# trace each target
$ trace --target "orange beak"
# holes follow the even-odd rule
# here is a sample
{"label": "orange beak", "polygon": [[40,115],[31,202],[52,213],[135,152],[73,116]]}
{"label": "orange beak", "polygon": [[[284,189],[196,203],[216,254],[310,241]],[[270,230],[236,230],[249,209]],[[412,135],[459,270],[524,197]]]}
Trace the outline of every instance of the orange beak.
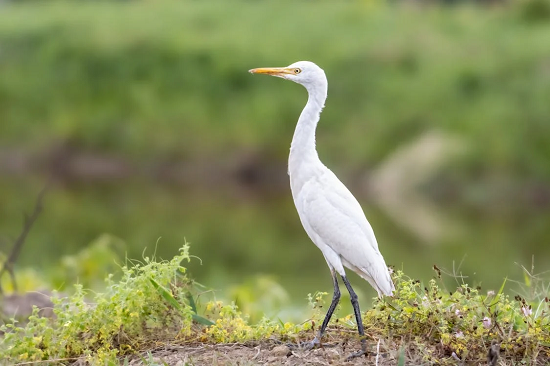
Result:
{"label": "orange beak", "polygon": [[276,68],[257,68],[249,70],[250,73],[257,74],[265,74],[273,76],[281,77],[285,78],[285,75],[294,74],[294,73],[293,69],[291,69],[283,67],[278,67]]}

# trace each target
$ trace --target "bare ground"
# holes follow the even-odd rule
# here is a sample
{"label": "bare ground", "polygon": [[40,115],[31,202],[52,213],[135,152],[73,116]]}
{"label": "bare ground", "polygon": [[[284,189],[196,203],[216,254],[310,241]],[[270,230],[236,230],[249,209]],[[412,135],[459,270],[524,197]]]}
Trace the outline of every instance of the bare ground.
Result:
{"label": "bare ground", "polygon": [[350,354],[360,349],[360,342],[334,344],[308,351],[299,349],[291,350],[288,346],[266,341],[261,343],[208,345],[203,344],[167,345],[138,356],[133,356],[128,364],[133,366],[142,365],[147,365],[153,362],[161,365],[165,364],[171,366],[204,365],[237,365],[241,366],[256,365],[283,365],[287,366],[308,365],[344,365],[348,366],[359,365],[397,365],[397,352],[381,354],[377,355],[375,351],[367,355],[347,360]]}

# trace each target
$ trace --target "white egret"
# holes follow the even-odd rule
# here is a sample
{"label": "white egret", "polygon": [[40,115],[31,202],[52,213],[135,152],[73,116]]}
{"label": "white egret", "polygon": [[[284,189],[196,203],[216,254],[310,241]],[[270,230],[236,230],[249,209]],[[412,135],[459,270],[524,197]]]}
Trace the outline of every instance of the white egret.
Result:
{"label": "white egret", "polygon": [[300,61],[283,68],[258,68],[248,71],[255,74],[267,74],[296,82],[304,86],[308,92],[308,101],[299,118],[291,144],[288,169],[292,194],[302,225],[310,238],[323,254],[332,274],[334,289],[333,299],[317,336],[307,346],[313,348],[321,344],[321,339],[340,298],[340,293],[337,276],[339,274],[349,292],[362,344],[362,350],[350,356],[354,357],[366,354],[366,344],[360,309],[357,297],[346,276],[344,266],[352,270],[371,284],[380,295],[392,295],[394,288],[387,266],[379,250],[373,230],[357,200],[339,179],[319,159],[315,144],[315,132],[327,95],[328,82],[323,70],[312,62]]}

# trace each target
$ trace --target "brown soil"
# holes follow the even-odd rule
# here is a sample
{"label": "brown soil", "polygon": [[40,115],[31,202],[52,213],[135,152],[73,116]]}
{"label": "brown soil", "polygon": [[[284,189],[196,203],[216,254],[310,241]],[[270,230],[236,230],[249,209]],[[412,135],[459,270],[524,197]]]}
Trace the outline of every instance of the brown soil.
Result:
{"label": "brown soil", "polygon": [[347,360],[350,354],[360,349],[360,344],[356,342],[330,345],[325,347],[308,351],[298,349],[292,350],[285,345],[280,345],[273,342],[263,342],[254,344],[234,344],[212,345],[199,344],[191,345],[168,345],[158,349],[150,351],[140,356],[133,356],[127,364],[132,366],[153,364],[174,366],[209,365],[233,365],[237,366],[262,365],[283,365],[287,366],[308,365],[344,365],[348,366],[359,365],[397,365],[397,354],[386,353],[378,355],[378,360],[375,352],[360,357]]}

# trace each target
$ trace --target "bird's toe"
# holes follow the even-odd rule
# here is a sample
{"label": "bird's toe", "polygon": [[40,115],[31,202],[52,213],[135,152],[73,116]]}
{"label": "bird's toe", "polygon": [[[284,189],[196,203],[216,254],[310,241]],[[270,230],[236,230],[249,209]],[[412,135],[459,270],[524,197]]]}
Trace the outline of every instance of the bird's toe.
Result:
{"label": "bird's toe", "polygon": [[346,361],[349,361],[353,359],[359,357],[368,355],[366,350],[361,350],[359,351],[358,351],[349,355],[346,359]]}
{"label": "bird's toe", "polygon": [[287,347],[288,347],[292,350],[311,350],[316,348],[321,347],[321,342],[316,336],[312,341],[299,343],[296,344],[292,343],[287,343]]}

